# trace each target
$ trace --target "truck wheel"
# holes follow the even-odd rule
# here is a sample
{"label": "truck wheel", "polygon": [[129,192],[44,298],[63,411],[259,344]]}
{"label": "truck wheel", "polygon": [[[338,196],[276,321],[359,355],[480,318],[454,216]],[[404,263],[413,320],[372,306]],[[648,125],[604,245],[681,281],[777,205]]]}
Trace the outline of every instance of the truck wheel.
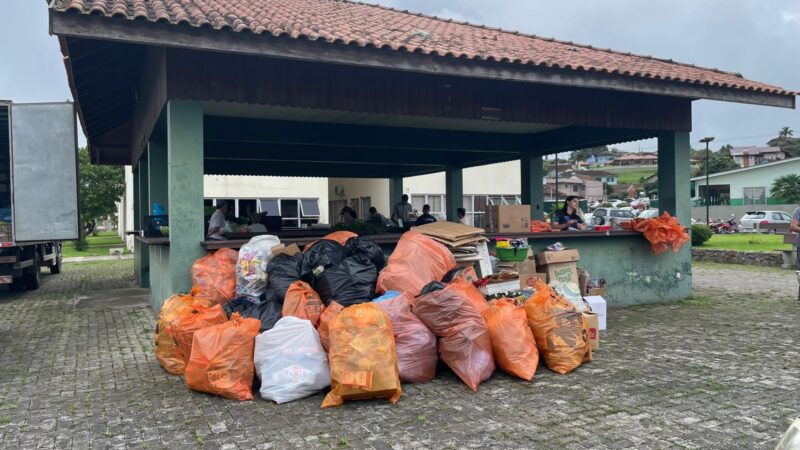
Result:
{"label": "truck wheel", "polygon": [[57,253],[55,257],[51,266],[49,266],[50,273],[55,275],[56,274],[60,274],[61,270],[62,260],[61,248],[57,248]]}
{"label": "truck wheel", "polygon": [[23,275],[23,281],[27,290],[37,290],[40,286],[40,258],[37,252],[34,256],[34,262],[30,272]]}

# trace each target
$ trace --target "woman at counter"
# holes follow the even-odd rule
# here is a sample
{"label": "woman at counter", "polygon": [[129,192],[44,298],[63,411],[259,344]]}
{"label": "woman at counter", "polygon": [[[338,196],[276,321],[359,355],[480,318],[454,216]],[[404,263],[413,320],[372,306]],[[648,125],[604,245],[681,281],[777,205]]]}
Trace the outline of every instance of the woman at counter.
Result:
{"label": "woman at counter", "polygon": [[583,230],[587,229],[587,225],[584,222],[579,205],[579,198],[576,196],[567,196],[563,207],[554,213],[551,222],[551,227],[556,230],[566,230],[570,229],[575,230]]}

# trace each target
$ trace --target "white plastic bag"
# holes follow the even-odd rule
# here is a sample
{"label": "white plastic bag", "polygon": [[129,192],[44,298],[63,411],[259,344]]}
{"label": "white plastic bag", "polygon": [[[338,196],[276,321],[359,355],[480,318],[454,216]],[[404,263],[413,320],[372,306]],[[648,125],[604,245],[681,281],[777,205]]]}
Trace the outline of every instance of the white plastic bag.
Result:
{"label": "white plastic bag", "polygon": [[260,395],[267,400],[272,400],[279,404],[303,398],[316,393],[330,385],[330,372],[326,354],[322,346],[317,332],[310,321],[291,316],[287,316],[280,319],[274,327],[256,337],[255,343],[254,360],[256,373],[261,381]]}
{"label": "white plastic bag", "polygon": [[568,282],[570,283],[553,280],[548,285],[557,293],[562,296],[575,306],[578,312],[588,312],[589,310],[588,306],[584,301],[577,283]]}
{"label": "white plastic bag", "polygon": [[280,244],[280,240],[276,237],[271,235],[260,235],[253,238],[242,246],[239,252],[236,269],[236,291],[237,297],[246,297],[255,303],[259,303],[259,298],[265,291],[268,283],[266,270],[269,262],[272,258],[272,248]]}

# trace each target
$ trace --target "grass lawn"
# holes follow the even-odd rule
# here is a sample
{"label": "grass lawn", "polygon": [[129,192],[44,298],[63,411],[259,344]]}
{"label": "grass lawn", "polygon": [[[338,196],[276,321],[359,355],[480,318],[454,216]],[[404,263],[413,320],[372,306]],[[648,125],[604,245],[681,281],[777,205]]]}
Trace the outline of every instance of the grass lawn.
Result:
{"label": "grass lawn", "polygon": [[790,250],[792,246],[789,244],[783,244],[783,235],[780,235],[740,233],[741,234],[727,234],[713,235],[711,239],[702,245],[700,248],[718,249],[744,251],[761,251]]}
{"label": "grass lawn", "polygon": [[98,236],[89,236],[87,239],[89,246],[86,251],[77,251],[74,246],[74,242],[65,242],[62,249],[63,257],[105,256],[109,256],[109,249],[114,248],[123,248],[124,253],[130,253],[125,246],[123,241],[114,231],[107,231],[98,233]]}
{"label": "grass lawn", "polygon": [[646,178],[656,173],[658,170],[657,166],[645,167],[611,167],[607,166],[600,169],[601,170],[617,174],[619,184],[639,184],[640,180],[642,177]]}

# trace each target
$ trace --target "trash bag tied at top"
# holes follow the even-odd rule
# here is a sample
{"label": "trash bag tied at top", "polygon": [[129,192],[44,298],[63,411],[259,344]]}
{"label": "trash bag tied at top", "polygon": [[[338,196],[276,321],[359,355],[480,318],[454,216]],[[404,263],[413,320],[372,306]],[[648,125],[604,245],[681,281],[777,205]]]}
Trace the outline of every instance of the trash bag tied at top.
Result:
{"label": "trash bag tied at top", "polygon": [[363,303],[346,308],[334,318],[330,326],[330,342],[329,362],[331,373],[331,390],[323,401],[322,408],[338,406],[346,401],[377,398],[387,398],[393,405],[398,401],[402,393],[392,327],[389,317],[376,305],[371,303]]}
{"label": "trash bag tied at top", "polygon": [[193,287],[199,290],[194,297],[205,299],[214,304],[220,304],[232,299],[236,292],[236,267],[238,256],[238,251],[226,248],[222,248],[204,257],[197,259],[194,263],[191,270]]}
{"label": "trash bag tied at top", "polygon": [[204,305],[201,300],[195,300],[191,294],[176,294],[167,299],[161,307],[159,313],[156,329],[154,350],[156,358],[164,369],[168,372],[174,374],[182,374],[185,369],[185,362],[173,337],[169,332],[170,324],[174,319],[190,314],[194,303],[199,302]]}
{"label": "trash bag tied at top", "polygon": [[560,374],[566,374],[580,366],[582,362],[591,360],[591,345],[588,338],[588,328],[582,315],[569,301],[558,295],[545,283],[537,279],[535,286],[535,292],[525,304],[524,309],[539,352],[543,356],[548,369]]}
{"label": "trash bag tied at top", "polygon": [[226,322],[228,318],[222,306],[218,304],[212,307],[208,307],[198,304],[194,304],[190,313],[176,318],[170,324],[169,333],[173,336],[179,352],[184,361],[188,363],[191,353],[193,336],[196,331],[204,328]]}
{"label": "trash bag tied at top", "polygon": [[282,313],[283,317],[292,316],[302,319],[309,320],[312,326],[317,327],[320,317],[324,309],[324,306],[320,297],[311,287],[310,285],[302,281],[297,281],[291,285],[287,291],[283,304]]}
{"label": "trash bag tied at top", "polygon": [[490,335],[486,322],[473,304],[458,287],[458,283],[454,283],[441,290],[436,290],[415,299],[412,312],[432,331],[439,337],[439,356],[459,377],[468,386],[475,392],[480,383],[490,378],[495,368]]}
{"label": "trash bag tied at top", "polygon": [[388,315],[391,320],[397,355],[400,381],[418,383],[430,381],[435,377],[438,360],[437,341],[436,335],[416,316],[411,311],[411,297],[404,293],[390,299],[375,303]]}
{"label": "trash bag tied at top", "polygon": [[259,332],[260,322],[256,319],[242,318],[235,313],[231,320],[221,324],[201,329],[194,333],[191,356],[186,368],[185,375],[186,386],[192,390],[209,393],[230,399],[243,401],[253,399],[252,388],[254,373],[254,341]]}
{"label": "trash bag tied at top", "polygon": [[449,270],[453,269],[456,265],[454,257],[446,247],[427,236],[415,231],[410,231],[403,234],[391,255],[384,270],[379,274],[376,292],[381,293],[391,290],[406,292],[415,297],[419,295],[422,288],[432,281],[440,281]]}
{"label": "trash bag tied at top", "polygon": [[365,256],[356,255],[347,258],[337,265],[323,270],[314,280],[314,287],[326,304],[333,300],[346,307],[355,304],[369,302],[375,295],[374,288],[378,276],[376,268]]}
{"label": "trash bag tied at top", "polygon": [[490,308],[484,315],[490,332],[493,353],[495,360],[502,370],[512,375],[528,381],[532,380],[536,372],[539,360],[539,354],[523,308],[515,305],[506,298],[493,301]]}

